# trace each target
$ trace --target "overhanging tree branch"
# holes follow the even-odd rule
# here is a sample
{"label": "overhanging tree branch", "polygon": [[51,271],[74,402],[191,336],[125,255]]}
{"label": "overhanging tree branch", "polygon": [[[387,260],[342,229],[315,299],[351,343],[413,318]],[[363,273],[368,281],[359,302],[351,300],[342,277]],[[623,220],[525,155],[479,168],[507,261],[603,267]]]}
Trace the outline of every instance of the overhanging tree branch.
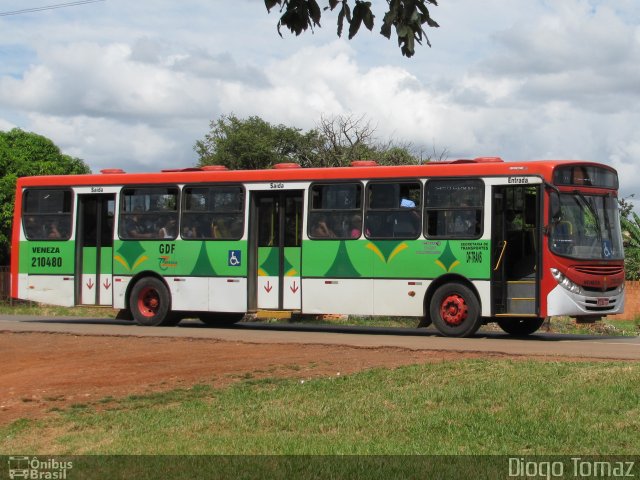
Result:
{"label": "overhanging tree branch", "polygon": [[[297,36],[309,29],[313,30],[314,26],[320,27],[322,12],[328,10],[332,11],[340,5],[337,21],[337,35],[341,36],[344,29],[344,20],[349,24],[349,31],[348,38],[352,39],[358,32],[363,23],[368,30],[373,30],[375,16],[372,11],[371,2],[360,0],[354,0],[353,10],[350,5],[351,0],[328,0],[326,5],[322,10],[316,0],[264,0],[268,12],[278,4],[281,15],[277,25],[278,34],[282,36],[281,27],[284,26]],[[383,18],[380,33],[390,39],[393,27],[397,36],[399,46],[403,55],[409,57],[413,56],[415,52],[415,43],[422,44],[423,39],[430,48],[431,44],[423,27],[426,23],[428,27],[436,28],[440,26],[431,16],[427,5],[437,6],[437,0],[387,0],[388,8]]]}

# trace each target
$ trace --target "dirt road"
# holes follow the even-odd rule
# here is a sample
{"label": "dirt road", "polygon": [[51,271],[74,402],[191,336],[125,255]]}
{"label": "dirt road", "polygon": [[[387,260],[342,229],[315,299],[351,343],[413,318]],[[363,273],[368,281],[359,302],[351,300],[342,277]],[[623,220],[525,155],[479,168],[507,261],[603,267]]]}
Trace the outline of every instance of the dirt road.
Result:
{"label": "dirt road", "polygon": [[86,319],[52,319],[0,316],[0,349],[4,366],[0,372],[0,424],[24,417],[41,417],[54,410],[76,404],[104,404],[105,398],[160,391],[202,383],[223,386],[243,378],[286,377],[303,379],[346,374],[370,368],[474,358],[605,359],[640,360],[640,338],[558,336],[542,334],[528,340],[509,339],[505,334],[490,333],[467,339],[444,338],[423,330],[375,329],[244,324],[228,329],[207,328],[196,322],[183,322],[179,328],[146,328],[112,320]]}

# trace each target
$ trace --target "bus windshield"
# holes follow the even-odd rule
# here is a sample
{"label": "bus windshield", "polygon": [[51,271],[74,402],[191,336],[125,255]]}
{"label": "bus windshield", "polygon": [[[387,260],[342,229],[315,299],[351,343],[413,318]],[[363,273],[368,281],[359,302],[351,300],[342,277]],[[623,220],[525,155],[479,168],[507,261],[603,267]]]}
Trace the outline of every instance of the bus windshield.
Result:
{"label": "bus windshield", "polygon": [[593,195],[585,194],[579,191],[568,193],[552,194],[551,209],[552,227],[550,233],[550,245],[553,253],[583,260],[619,260],[624,258],[618,207],[616,198],[610,195]]}

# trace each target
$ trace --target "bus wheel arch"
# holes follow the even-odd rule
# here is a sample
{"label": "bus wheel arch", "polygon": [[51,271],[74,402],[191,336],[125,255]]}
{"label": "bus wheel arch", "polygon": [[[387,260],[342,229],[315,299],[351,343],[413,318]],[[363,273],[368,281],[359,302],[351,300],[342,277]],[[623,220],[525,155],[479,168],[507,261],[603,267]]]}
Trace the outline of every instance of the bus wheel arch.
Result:
{"label": "bus wheel arch", "polygon": [[170,289],[164,280],[159,276],[151,272],[143,272],[132,279],[128,286],[126,295],[128,308],[133,318],[139,325],[148,326],[166,326],[178,324],[179,319],[171,309],[172,302]]}
{"label": "bus wheel arch", "polygon": [[457,337],[467,337],[473,335],[483,323],[481,303],[477,289],[470,281],[460,275],[444,275],[431,283],[425,295],[424,308],[424,319],[420,326],[426,326],[432,322],[441,334],[448,336]]}

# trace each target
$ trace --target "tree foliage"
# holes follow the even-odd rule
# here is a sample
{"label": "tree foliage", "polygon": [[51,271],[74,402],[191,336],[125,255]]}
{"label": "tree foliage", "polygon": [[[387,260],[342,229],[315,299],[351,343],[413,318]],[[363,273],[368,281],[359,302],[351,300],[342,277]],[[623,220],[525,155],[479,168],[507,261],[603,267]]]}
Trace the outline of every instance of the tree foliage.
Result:
{"label": "tree foliage", "polygon": [[50,140],[38,134],[23,131],[19,129],[14,129],[10,131],[0,131],[0,264],[5,264],[8,260],[9,256],[11,232],[16,181],[18,177],[44,175],[78,174],[90,173],[89,167],[80,159],[62,154],[59,148]]}
{"label": "tree foliage", "polygon": [[[363,24],[369,30],[373,30],[375,17],[372,10],[372,3],[368,1],[356,0],[352,9],[350,0],[328,0],[326,6],[322,10],[316,0],[265,0],[266,7],[269,12],[276,6],[280,7],[280,16],[277,26],[278,33],[282,36],[281,29],[284,26],[297,35],[307,30],[319,27],[323,11],[335,10],[339,5],[337,23],[337,35],[341,37],[345,24],[345,19],[349,25],[347,38],[352,39],[358,32]],[[404,56],[411,57],[415,52],[415,43],[422,44],[423,39],[430,47],[430,42],[424,28],[425,24],[430,27],[440,27],[431,16],[427,5],[437,6],[437,0],[387,0],[388,8],[383,17],[380,33],[390,40],[394,28],[401,51]]]}
{"label": "tree foliage", "polygon": [[306,155],[314,150],[313,146],[318,143],[314,131],[304,134],[298,129],[281,125],[273,125],[256,116],[252,116],[246,119],[241,119],[232,114],[222,116],[217,120],[210,122],[210,132],[206,134],[203,140],[197,141],[194,148],[199,158],[199,165],[223,165],[230,169],[256,169],[269,168],[277,163],[288,162],[299,163],[303,165],[309,163]]}
{"label": "tree foliage", "polygon": [[619,207],[625,255],[625,279],[635,281],[640,280],[640,216],[633,210],[634,206],[631,200],[634,196],[633,194],[628,197],[619,199]]}
{"label": "tree foliage", "polygon": [[392,141],[383,144],[376,141],[374,128],[366,118],[350,115],[330,117],[321,117],[314,129],[304,132],[300,129],[281,125],[273,125],[255,115],[243,120],[230,113],[210,123],[211,131],[205,135],[204,140],[197,141],[194,148],[198,155],[200,166],[217,164],[232,169],[248,169],[271,168],[275,163],[294,162],[304,167],[328,167],[347,166],[354,160],[375,160],[382,164],[414,164],[421,163],[420,159],[412,153],[410,144],[399,145]]}

